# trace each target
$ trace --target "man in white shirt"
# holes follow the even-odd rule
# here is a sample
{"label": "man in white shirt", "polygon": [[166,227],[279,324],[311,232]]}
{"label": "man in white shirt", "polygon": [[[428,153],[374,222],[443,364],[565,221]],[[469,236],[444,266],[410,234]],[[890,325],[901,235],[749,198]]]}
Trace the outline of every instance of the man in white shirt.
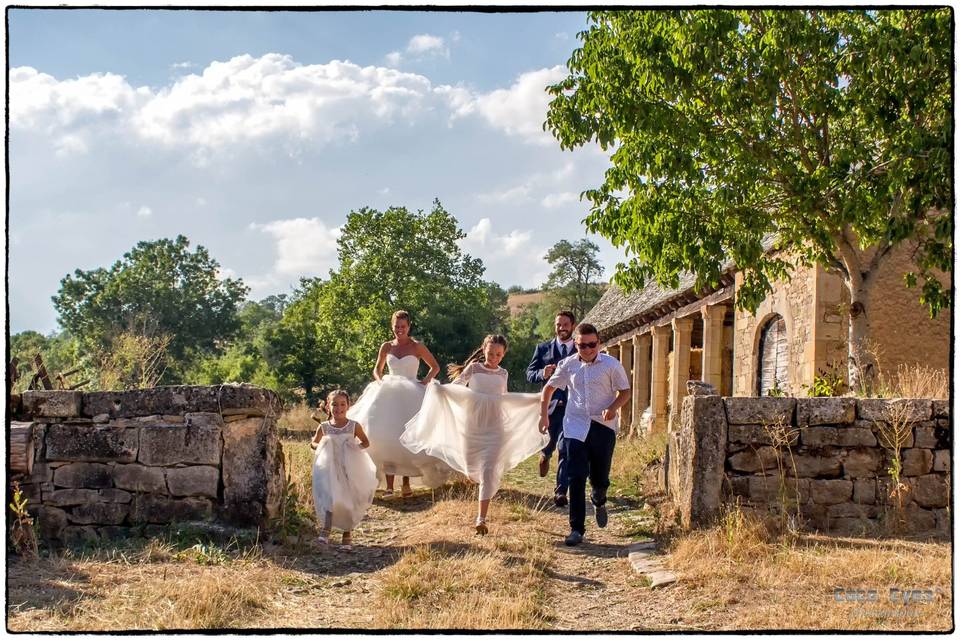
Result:
{"label": "man in white shirt", "polygon": [[561,444],[565,454],[570,506],[569,517],[571,532],[564,541],[569,547],[582,543],[585,530],[585,498],[586,482],[589,477],[592,490],[590,499],[594,505],[597,525],[602,528],[607,524],[606,493],[609,486],[609,474],[618,428],[617,412],[630,399],[630,384],[624,368],[618,360],[599,351],[600,345],[598,331],[592,324],[580,323],[575,332],[575,345],[578,355],[562,361],[547,381],[541,395],[541,432],[546,433],[549,427],[548,409],[554,392],[558,389],[567,389],[567,402]]}

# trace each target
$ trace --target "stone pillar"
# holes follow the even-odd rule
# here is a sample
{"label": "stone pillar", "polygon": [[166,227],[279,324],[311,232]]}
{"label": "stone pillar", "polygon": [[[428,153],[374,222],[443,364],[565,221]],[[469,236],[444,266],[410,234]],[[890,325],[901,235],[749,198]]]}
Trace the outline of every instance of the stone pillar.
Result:
{"label": "stone pillar", "polygon": [[669,342],[671,334],[670,326],[661,326],[651,328],[652,341],[651,386],[651,404],[653,416],[653,421],[651,431],[667,431],[667,378]]}
{"label": "stone pillar", "polygon": [[723,320],[726,309],[724,305],[703,306],[701,313],[703,321],[702,380],[716,388],[718,394],[722,394],[722,362],[723,340]]}
{"label": "stone pillar", "polygon": [[[619,345],[619,356],[620,362],[626,372],[628,381],[632,379],[633,361],[633,350],[631,341],[623,340]],[[631,400],[621,407],[619,411],[619,420],[621,428],[625,434],[632,434],[634,423],[632,419],[632,395]]]}
{"label": "stone pillar", "polygon": [[724,479],[728,425],[723,400],[718,396],[689,396],[682,401],[678,430],[670,434],[668,454],[669,493],[680,512],[681,525],[685,529],[713,524],[720,512]]}
{"label": "stone pillar", "polygon": [[673,376],[671,380],[669,393],[671,412],[669,424],[672,431],[672,423],[679,420],[682,400],[686,395],[686,385],[689,378],[690,360],[690,348],[693,322],[692,318],[674,318],[672,322],[673,334],[673,350],[671,355]]}
{"label": "stone pillar", "polygon": [[633,356],[632,397],[633,412],[632,421],[635,429],[640,426],[640,418],[642,414],[650,404],[650,395],[651,385],[649,352],[651,344],[651,336],[648,332],[644,334],[633,336]]}

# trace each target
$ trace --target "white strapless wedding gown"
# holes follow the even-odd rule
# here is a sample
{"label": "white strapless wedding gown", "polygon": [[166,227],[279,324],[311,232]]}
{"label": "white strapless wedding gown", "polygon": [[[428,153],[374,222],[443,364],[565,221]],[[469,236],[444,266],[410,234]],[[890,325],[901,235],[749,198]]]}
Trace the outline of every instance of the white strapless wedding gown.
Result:
{"label": "white strapless wedding gown", "polygon": [[442,460],[453,469],[480,484],[479,499],[491,499],[499,488],[503,474],[546,446],[550,436],[539,433],[540,411],[540,395],[531,393],[507,393],[506,370],[487,370],[478,363],[473,363],[458,379],[459,384],[429,385],[419,413],[409,422],[400,442],[411,451],[425,453]]}
{"label": "white strapless wedding gown", "polygon": [[415,355],[408,355],[400,358],[388,353],[387,360],[388,373],[382,380],[369,383],[357,401],[346,414],[349,418],[361,424],[369,438],[370,446],[366,451],[377,467],[378,477],[387,474],[420,478],[421,483],[430,487],[440,486],[452,477],[453,473],[446,464],[425,454],[415,454],[401,445],[400,438],[406,423],[418,412],[424,398],[425,388],[417,379],[420,359]]}

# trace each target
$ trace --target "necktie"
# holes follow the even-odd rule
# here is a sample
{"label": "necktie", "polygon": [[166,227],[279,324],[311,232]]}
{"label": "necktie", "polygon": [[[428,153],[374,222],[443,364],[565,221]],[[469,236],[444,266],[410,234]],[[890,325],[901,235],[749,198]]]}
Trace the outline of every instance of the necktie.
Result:
{"label": "necktie", "polygon": [[560,347],[560,351],[561,359],[565,358],[568,355],[567,351],[567,347],[566,345],[561,343]]}

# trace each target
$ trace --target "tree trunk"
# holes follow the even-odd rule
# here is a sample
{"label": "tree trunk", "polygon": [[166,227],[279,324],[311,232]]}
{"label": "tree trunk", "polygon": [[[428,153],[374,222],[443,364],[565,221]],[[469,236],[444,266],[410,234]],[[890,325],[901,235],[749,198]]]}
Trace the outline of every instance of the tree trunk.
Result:
{"label": "tree trunk", "polygon": [[25,422],[12,422],[10,429],[10,448],[8,454],[9,467],[12,473],[21,473],[27,475],[31,475],[34,455],[33,423]]}
{"label": "tree trunk", "polygon": [[863,278],[857,287],[847,282],[851,297],[849,314],[850,318],[848,333],[848,377],[850,389],[859,392],[869,391],[877,374],[874,350],[870,340],[868,311],[869,307],[869,281]]}

